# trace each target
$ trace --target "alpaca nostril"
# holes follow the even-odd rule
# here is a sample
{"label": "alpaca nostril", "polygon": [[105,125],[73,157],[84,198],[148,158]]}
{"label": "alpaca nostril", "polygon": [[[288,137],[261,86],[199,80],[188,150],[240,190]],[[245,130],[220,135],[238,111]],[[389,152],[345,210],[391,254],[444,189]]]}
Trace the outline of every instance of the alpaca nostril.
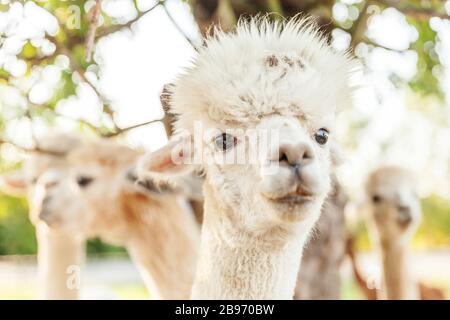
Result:
{"label": "alpaca nostril", "polygon": [[279,162],[284,162],[289,163],[287,155],[285,153],[281,153],[279,158]]}
{"label": "alpaca nostril", "polygon": [[313,155],[312,150],[309,146],[303,149],[303,151],[302,160],[305,161],[311,160],[313,159]]}

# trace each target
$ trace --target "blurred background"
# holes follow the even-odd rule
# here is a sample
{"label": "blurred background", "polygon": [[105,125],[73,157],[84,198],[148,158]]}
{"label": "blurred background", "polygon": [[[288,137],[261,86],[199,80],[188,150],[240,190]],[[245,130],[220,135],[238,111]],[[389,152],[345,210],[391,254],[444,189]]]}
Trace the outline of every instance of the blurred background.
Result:
{"label": "blurred background", "polygon": [[[450,297],[450,1],[362,0],[170,0],[157,2],[149,0],[48,0],[22,1],[0,0],[0,174],[20,167],[29,150],[35,148],[39,137],[51,131],[76,131],[86,135],[113,135],[133,147],[154,150],[165,144],[167,137],[163,120],[164,114],[159,98],[164,84],[170,83],[190,62],[211,24],[219,24],[225,29],[231,29],[242,15],[271,12],[274,20],[302,13],[315,16],[335,50],[351,50],[360,60],[364,68],[360,75],[362,86],[356,93],[354,106],[341,111],[338,120],[338,135],[346,154],[346,161],[337,174],[350,199],[346,210],[348,224],[357,234],[357,248],[365,268],[375,272],[379,269],[360,209],[363,193],[362,186],[368,172],[380,164],[393,163],[414,170],[420,177],[419,187],[424,219],[413,241],[414,271],[421,280],[445,289]],[[36,292],[36,244],[34,228],[29,221],[26,200],[0,194],[0,299],[33,298]],[[129,261],[124,250],[93,239],[88,243],[87,295],[111,298],[148,298],[147,294],[134,267]],[[348,263],[343,265],[343,299],[361,298],[362,294],[354,283]]]}

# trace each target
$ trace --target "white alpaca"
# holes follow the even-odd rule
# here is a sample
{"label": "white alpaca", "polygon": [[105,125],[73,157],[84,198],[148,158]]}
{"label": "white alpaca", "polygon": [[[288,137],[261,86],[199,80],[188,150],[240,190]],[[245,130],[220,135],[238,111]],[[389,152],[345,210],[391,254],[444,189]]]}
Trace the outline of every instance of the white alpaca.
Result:
{"label": "white alpaca", "polygon": [[[36,228],[36,232],[38,251],[38,298],[43,299],[79,299],[80,275],[75,272],[84,263],[85,253],[85,237],[80,234],[67,234],[59,230],[49,228],[42,220],[41,202],[47,188],[51,188],[64,170],[66,163],[63,157],[53,155],[49,153],[37,153],[30,156],[25,162],[23,168],[10,174],[0,176],[1,190],[12,195],[27,195],[30,211],[30,219]],[[69,152],[81,142],[75,136],[63,134],[53,134],[40,140],[40,148],[57,153]]]}
{"label": "white alpaca", "polygon": [[413,175],[401,167],[388,166],[378,168],[369,177],[366,186],[371,224],[379,251],[383,269],[383,278],[380,299],[420,299],[419,286],[411,274],[409,258],[409,247],[411,239],[420,223],[421,215],[420,202],[415,190],[416,186]]}
{"label": "white alpaca", "polygon": [[132,169],[139,153],[129,148],[107,140],[85,142],[69,154],[66,165],[68,169],[62,180],[46,193],[42,209],[45,214],[45,220],[50,227],[72,233],[82,232],[86,237],[99,236],[102,240],[126,247],[133,261],[137,266],[152,297],[158,299],[185,299],[189,297],[196,266],[199,242],[199,229],[191,212],[179,190],[168,182],[156,184],[149,178],[138,186]]}
{"label": "white alpaca", "polygon": [[[201,163],[206,175],[204,187],[205,209],[199,263],[192,292],[193,299],[292,299],[303,245],[319,215],[321,207],[330,187],[330,149],[327,143],[328,135],[332,138],[336,108],[350,104],[349,74],[353,64],[347,55],[334,52],[319,35],[312,24],[294,19],[286,23],[270,23],[265,18],[247,22],[241,22],[233,33],[216,32],[216,37],[206,40],[205,46],[200,49],[192,67],[176,81],[172,89],[171,111],[178,116],[175,127],[177,133],[190,133],[191,140],[185,140],[180,144],[174,142],[142,160],[138,171],[143,174],[156,171],[165,174],[182,169],[182,163],[199,160],[203,155],[208,160]],[[255,129],[260,142],[264,133],[276,132],[279,137],[264,145],[267,150],[259,153],[261,162],[223,163],[214,159],[251,154],[246,129]],[[197,120],[206,133],[197,140],[194,134]]]}

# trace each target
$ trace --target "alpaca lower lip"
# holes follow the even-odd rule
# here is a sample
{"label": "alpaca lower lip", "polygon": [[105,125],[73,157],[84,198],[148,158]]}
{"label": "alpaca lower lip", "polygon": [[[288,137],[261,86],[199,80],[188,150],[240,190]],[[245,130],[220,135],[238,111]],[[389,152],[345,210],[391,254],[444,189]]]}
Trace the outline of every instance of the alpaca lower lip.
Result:
{"label": "alpaca lower lip", "polygon": [[301,204],[312,201],[313,199],[314,198],[310,195],[302,195],[294,194],[296,195],[291,195],[274,199],[269,199],[275,202],[282,203],[297,204]]}

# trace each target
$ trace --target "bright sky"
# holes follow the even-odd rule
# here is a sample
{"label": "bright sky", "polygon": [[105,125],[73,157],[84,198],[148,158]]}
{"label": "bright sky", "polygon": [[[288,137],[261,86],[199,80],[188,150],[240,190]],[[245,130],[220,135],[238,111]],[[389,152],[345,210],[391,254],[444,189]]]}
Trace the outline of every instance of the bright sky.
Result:
{"label": "bright sky", "polygon": [[[366,58],[367,68],[363,76],[364,87],[356,94],[354,108],[345,111],[339,116],[338,135],[344,142],[356,141],[357,145],[348,150],[348,162],[338,171],[342,181],[356,196],[368,171],[381,163],[396,163],[412,168],[422,177],[421,191],[423,195],[434,192],[450,198],[450,146],[448,142],[450,117],[450,94],[444,107],[440,102],[415,96],[407,89],[397,90],[386,77],[392,72],[406,81],[415,75],[417,56],[414,51],[394,52],[379,48],[369,52],[368,46],[360,45],[355,53]],[[142,18],[129,30],[114,34],[102,40],[97,46],[94,57],[99,65],[98,70],[92,69],[88,76],[113,103],[119,124],[125,126],[162,117],[159,95],[163,85],[171,81],[190,61],[195,53],[190,45],[172,24],[162,9],[158,8]],[[14,56],[21,47],[21,38],[32,35],[34,44],[49,52],[53,51],[51,44],[41,39],[44,31],[55,34],[57,25],[53,17],[32,3],[27,3],[24,8],[17,2],[8,13],[0,13],[0,31],[6,31],[12,20],[18,22],[14,29],[14,36],[0,47],[0,65],[18,77],[25,72],[23,61],[17,60]],[[404,15],[394,9],[388,9],[381,12],[375,10],[367,32],[369,38],[395,50],[406,50],[418,37],[417,30],[407,24]],[[99,115],[100,106],[92,89],[81,82],[76,96],[59,104],[58,111],[72,118],[82,118],[97,124],[103,121]],[[39,71],[30,79],[22,79],[18,84],[25,90],[30,89],[30,99],[36,103],[44,103],[52,95],[52,88],[59,85],[60,70],[67,67],[67,61],[61,57],[57,67],[51,66]],[[438,34],[439,40],[436,51],[444,69],[438,70],[444,91],[450,93],[450,22],[435,18],[431,22],[431,26]],[[130,144],[145,147],[152,150],[161,146],[167,141],[162,124],[155,124],[132,131],[126,137]],[[8,120],[16,118],[26,103],[15,89],[0,87],[0,110]],[[176,0],[169,0],[169,9],[182,29],[193,39],[198,39],[198,34],[186,4]],[[104,0],[103,8],[107,13],[125,22],[133,18],[136,13],[130,0]],[[26,120],[8,122],[7,132],[9,137],[23,144],[31,143],[31,132],[29,124]],[[347,17],[356,18],[354,4],[357,0],[343,0],[332,9],[336,19],[343,21]],[[351,39],[344,30],[335,30],[333,44],[338,49],[345,49]],[[368,123],[354,138],[348,129],[348,123]],[[37,120],[33,127],[37,135],[49,130]],[[69,129],[75,124],[71,121],[61,118],[56,125]],[[141,11],[151,6],[152,1],[138,1]],[[417,111],[425,105],[430,112],[424,113]],[[93,4],[93,0],[86,2],[85,8]],[[446,9],[450,12],[450,0]]]}

